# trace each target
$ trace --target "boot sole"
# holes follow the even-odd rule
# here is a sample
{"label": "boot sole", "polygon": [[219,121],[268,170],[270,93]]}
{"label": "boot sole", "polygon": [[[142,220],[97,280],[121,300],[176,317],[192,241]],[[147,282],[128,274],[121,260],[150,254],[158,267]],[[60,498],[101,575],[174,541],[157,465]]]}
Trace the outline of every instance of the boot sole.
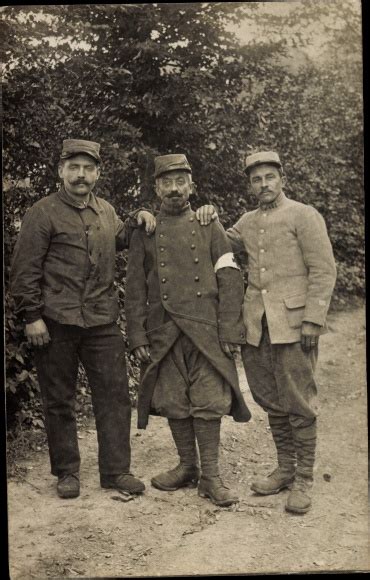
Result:
{"label": "boot sole", "polygon": [[62,499],[72,499],[78,497],[79,497],[80,493],[81,492],[61,493],[57,492],[59,497]]}
{"label": "boot sole", "polygon": [[291,482],[281,486],[280,487],[273,490],[263,490],[260,488],[258,488],[252,484],[250,489],[256,493],[260,495],[273,495],[277,494],[281,491],[286,488],[290,489],[291,485],[292,485],[293,481]]}
{"label": "boot sole", "polygon": [[128,489],[117,486],[106,484],[101,484],[101,487],[105,489],[112,489],[130,494],[130,495],[134,495],[139,494],[144,492],[145,488],[143,489]]}
{"label": "boot sole", "polygon": [[179,489],[187,487],[189,488],[193,488],[197,487],[198,481],[199,480],[193,480],[182,485],[170,487],[159,483],[157,480],[153,479],[151,481],[152,486],[162,491],[175,491]]}
{"label": "boot sole", "polygon": [[206,492],[199,492],[198,490],[198,495],[203,498],[207,498],[211,500],[215,505],[226,507],[236,503],[240,500],[236,498],[231,500],[217,500],[210,494]]}
{"label": "boot sole", "polygon": [[301,514],[305,514],[306,513],[310,510],[311,506],[309,506],[306,508],[293,508],[286,506],[285,505],[285,510],[291,513]]}

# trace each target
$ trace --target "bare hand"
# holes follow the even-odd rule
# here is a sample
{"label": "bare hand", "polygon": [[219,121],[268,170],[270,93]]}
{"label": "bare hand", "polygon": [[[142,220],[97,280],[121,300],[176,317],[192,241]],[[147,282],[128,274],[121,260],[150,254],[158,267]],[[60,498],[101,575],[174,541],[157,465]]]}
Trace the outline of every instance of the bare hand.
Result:
{"label": "bare hand", "polygon": [[145,224],[145,231],[146,231],[148,235],[150,235],[155,231],[156,227],[156,218],[149,212],[145,210],[142,210],[138,212],[137,217],[137,221],[138,225],[139,225]]}
{"label": "bare hand", "polygon": [[308,352],[312,349],[316,347],[318,344],[321,326],[310,322],[303,322],[301,332],[301,346],[303,351]]}
{"label": "bare hand", "polygon": [[135,349],[134,349],[133,353],[138,359],[141,363],[149,363],[151,360],[151,358],[149,346],[145,345],[144,346],[140,346]]}
{"label": "bare hand", "polygon": [[228,358],[235,358],[238,350],[238,345],[236,344],[220,341],[221,348]]}
{"label": "bare hand", "polygon": [[42,319],[39,319],[31,323],[25,325],[25,333],[28,340],[28,343],[34,346],[43,346],[49,343],[51,339],[46,325]]}
{"label": "bare hand", "polygon": [[196,217],[199,222],[200,222],[200,225],[209,225],[210,222],[218,218],[218,215],[213,205],[206,205],[202,206],[196,210]]}

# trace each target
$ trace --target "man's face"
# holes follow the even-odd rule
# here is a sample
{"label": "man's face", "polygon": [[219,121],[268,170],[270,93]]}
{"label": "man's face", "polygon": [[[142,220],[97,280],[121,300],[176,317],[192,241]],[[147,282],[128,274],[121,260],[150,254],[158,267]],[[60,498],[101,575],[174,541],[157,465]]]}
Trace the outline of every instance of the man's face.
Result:
{"label": "man's face", "polygon": [[191,193],[192,193],[193,187],[190,173],[182,170],[175,170],[162,174],[156,181],[156,192],[162,201],[162,203],[168,210],[176,212],[176,210],[181,209],[188,200]]}
{"label": "man's face", "polygon": [[100,170],[99,166],[91,156],[86,154],[79,154],[65,160],[59,165],[58,170],[59,176],[63,181],[66,191],[71,194],[77,196],[85,196],[91,192],[100,174]]}
{"label": "man's face", "polygon": [[261,164],[251,169],[249,175],[252,191],[257,198],[259,203],[266,204],[273,202],[282,191],[283,183],[283,179],[277,167],[269,164]]}

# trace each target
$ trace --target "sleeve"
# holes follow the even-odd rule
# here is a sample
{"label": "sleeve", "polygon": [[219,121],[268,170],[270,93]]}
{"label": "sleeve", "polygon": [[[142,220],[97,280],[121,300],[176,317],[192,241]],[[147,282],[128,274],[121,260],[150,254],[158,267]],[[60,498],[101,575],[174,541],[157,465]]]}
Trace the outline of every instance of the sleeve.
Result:
{"label": "sleeve", "polygon": [[147,283],[144,265],[145,257],[145,249],[141,233],[137,228],[133,233],[130,245],[128,260],[126,279],[125,308],[129,346],[131,351],[140,346],[146,345],[150,344],[146,334],[147,304]]}
{"label": "sleeve", "polygon": [[130,212],[124,220],[122,220],[115,214],[116,241],[116,250],[119,251],[126,249],[128,249],[130,245],[130,241],[134,231],[140,227],[137,223],[137,216],[140,211],[150,211],[144,208],[140,208],[131,212]]}
{"label": "sleeve", "polygon": [[242,308],[244,292],[244,287],[242,275],[233,255],[231,245],[224,229],[217,221],[212,224],[212,243],[211,247],[212,257],[216,275],[218,287],[218,327],[220,340],[231,343],[244,344],[246,339],[245,329],[242,314]]}
{"label": "sleeve", "polygon": [[323,218],[315,208],[308,207],[303,215],[300,216],[297,228],[297,234],[298,240],[308,272],[308,284],[305,310],[303,321],[310,322],[323,326],[325,322],[336,280],[336,267],[330,240],[327,233],[325,222]]}
{"label": "sleeve", "polygon": [[245,253],[245,248],[243,240],[241,235],[242,225],[244,220],[242,216],[235,225],[227,229],[226,233],[231,245],[233,252],[241,252]]}
{"label": "sleeve", "polygon": [[15,303],[15,309],[16,313],[23,313],[26,323],[30,323],[42,317],[43,303],[41,293],[41,280],[43,276],[43,264],[49,248],[51,237],[51,226],[50,221],[46,213],[40,208],[34,206],[28,210],[24,217],[19,235],[13,253],[10,272],[10,287]]}

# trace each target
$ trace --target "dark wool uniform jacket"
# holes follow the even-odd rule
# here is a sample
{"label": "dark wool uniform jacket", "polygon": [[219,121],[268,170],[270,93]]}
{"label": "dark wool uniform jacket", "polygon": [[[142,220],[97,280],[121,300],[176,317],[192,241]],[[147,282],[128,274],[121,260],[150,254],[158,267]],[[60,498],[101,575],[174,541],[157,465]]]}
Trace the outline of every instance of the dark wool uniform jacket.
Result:
{"label": "dark wool uniform jacket", "polygon": [[116,250],[121,250],[128,247],[130,218],[124,223],[118,217],[113,207],[103,199],[91,194],[88,203],[82,207],[62,189],[38,201],[26,212],[14,251],[11,269],[11,288],[17,312],[21,312],[27,322],[35,321],[44,315],[62,324],[75,325],[86,328],[110,323],[117,320],[118,313],[118,304],[114,283]]}
{"label": "dark wool uniform jacket", "polygon": [[143,370],[138,399],[138,428],[146,428],[149,413],[154,413],[150,405],[161,360],[168,353],[181,332],[186,334],[232,388],[233,398],[231,413],[235,420],[243,422],[250,420],[250,414],[240,391],[235,363],[223,353],[219,340],[235,343],[245,344],[245,330],[242,318],[243,284],[241,274],[232,261],[231,246],[221,225],[213,222],[209,227],[201,227],[189,205],[180,215],[165,215],[162,210],[157,217],[157,226],[155,235],[149,237],[142,230],[136,230],[132,236],[128,261],[125,306],[129,344],[131,350],[143,345],[150,345],[151,361]]}

